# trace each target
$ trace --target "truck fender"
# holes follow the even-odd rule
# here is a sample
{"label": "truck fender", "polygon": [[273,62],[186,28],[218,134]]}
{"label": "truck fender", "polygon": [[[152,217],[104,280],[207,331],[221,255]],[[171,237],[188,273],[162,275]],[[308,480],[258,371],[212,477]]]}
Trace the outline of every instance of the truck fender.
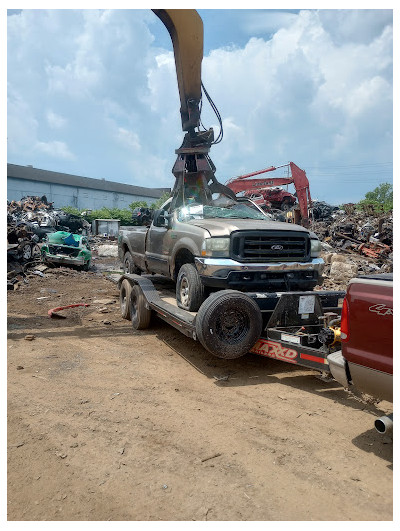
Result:
{"label": "truck fender", "polygon": [[[176,259],[179,253],[186,251],[186,252],[194,257],[200,256],[200,251],[191,239],[187,237],[183,237],[185,238],[180,239],[173,248],[171,253],[170,266],[170,272],[171,278],[176,278],[179,271],[175,269]],[[188,262],[184,261],[181,265]]]}

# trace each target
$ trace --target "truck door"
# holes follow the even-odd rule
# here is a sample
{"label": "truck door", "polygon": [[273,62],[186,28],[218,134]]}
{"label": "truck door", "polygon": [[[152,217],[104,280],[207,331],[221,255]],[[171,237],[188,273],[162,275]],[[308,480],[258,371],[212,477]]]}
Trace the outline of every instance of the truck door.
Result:
{"label": "truck door", "polygon": [[171,230],[168,226],[167,220],[161,215],[163,210],[156,212],[151,226],[147,234],[146,249],[145,253],[146,257],[146,261],[148,265],[148,269],[152,272],[169,276],[169,268],[170,246],[171,238],[170,236]]}

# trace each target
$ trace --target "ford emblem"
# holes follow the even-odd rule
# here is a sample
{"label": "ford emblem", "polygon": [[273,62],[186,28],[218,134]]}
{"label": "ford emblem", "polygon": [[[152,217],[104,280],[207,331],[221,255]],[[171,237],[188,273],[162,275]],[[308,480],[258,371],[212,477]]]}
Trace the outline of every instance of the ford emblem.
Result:
{"label": "ford emblem", "polygon": [[283,246],[281,245],[272,245],[271,248],[273,250],[283,250]]}

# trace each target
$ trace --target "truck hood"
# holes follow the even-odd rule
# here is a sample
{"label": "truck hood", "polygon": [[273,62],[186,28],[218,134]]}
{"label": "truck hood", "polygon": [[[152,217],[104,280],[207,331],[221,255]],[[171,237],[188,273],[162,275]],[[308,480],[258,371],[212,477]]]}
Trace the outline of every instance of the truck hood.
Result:
{"label": "truck hood", "polygon": [[202,228],[208,231],[212,237],[228,237],[232,232],[242,230],[276,230],[300,232],[309,232],[307,229],[299,225],[282,222],[267,220],[231,219],[212,218],[198,220],[194,219],[187,222],[187,224],[194,225]]}

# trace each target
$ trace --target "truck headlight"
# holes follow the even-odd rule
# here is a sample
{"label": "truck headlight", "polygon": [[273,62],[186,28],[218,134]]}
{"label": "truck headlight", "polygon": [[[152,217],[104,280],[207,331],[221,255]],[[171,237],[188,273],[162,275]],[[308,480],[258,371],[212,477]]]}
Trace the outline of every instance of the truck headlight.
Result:
{"label": "truck headlight", "polygon": [[316,258],[319,257],[321,252],[322,248],[321,242],[317,239],[311,239],[311,256],[312,258]]}
{"label": "truck headlight", "polygon": [[201,256],[220,257],[229,257],[230,242],[230,238],[223,238],[217,237],[219,238],[213,237],[215,238],[209,238],[204,240],[201,249]]}

